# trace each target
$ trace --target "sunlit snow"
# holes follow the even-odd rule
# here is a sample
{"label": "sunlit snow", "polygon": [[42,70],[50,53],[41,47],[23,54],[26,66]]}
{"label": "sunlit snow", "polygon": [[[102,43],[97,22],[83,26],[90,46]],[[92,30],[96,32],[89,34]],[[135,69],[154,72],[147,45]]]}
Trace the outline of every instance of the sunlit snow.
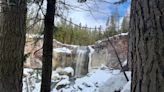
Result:
{"label": "sunlit snow", "polygon": [[[102,67],[96,70],[92,71],[85,76],[80,78],[75,79],[74,82],[71,80],[70,80],[69,76],[65,75],[60,75],[55,71],[52,72],[52,82],[57,82],[53,88],[52,87],[52,92],[112,92],[120,90],[122,92],[130,92],[130,85],[131,81],[127,82],[122,72],[119,71],[121,70],[110,70],[107,68],[103,66]],[[30,76],[28,75],[22,80],[24,81],[23,92],[27,92],[27,90],[30,92],[39,92],[40,90],[40,81],[37,81],[36,76],[36,74],[35,73]],[[32,70],[25,69],[24,73],[32,72],[30,71]],[[131,72],[126,72],[130,80],[130,76]],[[68,70],[72,72],[71,68],[67,68],[64,70]],[[61,88],[60,87],[61,85],[65,87]],[[27,85],[27,79],[28,81],[28,88]],[[56,80],[58,81],[53,81]]]}

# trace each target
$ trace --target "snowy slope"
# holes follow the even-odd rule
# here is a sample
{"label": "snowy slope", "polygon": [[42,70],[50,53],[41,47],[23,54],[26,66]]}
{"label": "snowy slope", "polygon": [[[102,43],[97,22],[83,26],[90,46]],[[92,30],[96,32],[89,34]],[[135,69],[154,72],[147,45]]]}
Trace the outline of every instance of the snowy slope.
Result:
{"label": "snowy slope", "polygon": [[[69,85],[66,87],[59,90],[57,91],[62,92],[112,92],[116,91],[121,90],[124,88],[124,91],[121,92],[130,92],[130,82],[127,82],[123,74],[124,73],[120,73],[119,70],[110,70],[106,69],[102,70],[103,69],[99,69],[95,71],[90,73],[84,77],[76,79],[75,82],[75,84],[71,85]],[[126,72],[129,78],[130,78],[130,72]],[[126,88],[123,87],[126,85]],[[53,91],[53,92],[57,92],[55,91],[57,90]],[[128,84],[128,85],[125,84],[129,83]]]}
{"label": "snowy slope", "polygon": [[[52,92],[112,92],[120,90],[122,92],[130,92],[130,81],[128,82],[126,81],[124,76],[122,72],[119,71],[121,70],[109,70],[109,69],[105,67],[102,67],[89,73],[85,76],[80,78],[75,79],[73,83],[72,79],[70,82],[70,78],[66,75],[58,75],[56,71],[53,71],[52,82],[53,80],[54,82],[54,78],[53,77],[58,77],[58,83],[53,87]],[[36,80],[35,74],[34,74],[30,76],[29,75],[23,79],[24,81],[23,92],[27,92],[28,89],[28,92],[39,92],[40,90],[40,81],[38,82],[36,82],[37,78]],[[25,82],[27,79],[31,81],[31,83],[30,81],[27,88],[26,84],[27,86],[27,82]],[[126,72],[130,80],[130,76],[131,72]],[[25,72],[26,74],[32,71],[26,69]],[[61,86],[64,85],[64,87],[62,88],[58,87]]]}

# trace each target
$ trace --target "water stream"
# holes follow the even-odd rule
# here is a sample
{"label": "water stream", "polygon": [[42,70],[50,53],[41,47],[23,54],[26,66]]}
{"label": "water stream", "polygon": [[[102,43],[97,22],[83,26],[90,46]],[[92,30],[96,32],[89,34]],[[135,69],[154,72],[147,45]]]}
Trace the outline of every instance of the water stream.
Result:
{"label": "water stream", "polygon": [[80,46],[79,48],[78,46],[77,52],[76,61],[75,76],[76,77],[80,77],[87,74],[88,73],[88,69],[89,57],[89,48],[86,46]]}

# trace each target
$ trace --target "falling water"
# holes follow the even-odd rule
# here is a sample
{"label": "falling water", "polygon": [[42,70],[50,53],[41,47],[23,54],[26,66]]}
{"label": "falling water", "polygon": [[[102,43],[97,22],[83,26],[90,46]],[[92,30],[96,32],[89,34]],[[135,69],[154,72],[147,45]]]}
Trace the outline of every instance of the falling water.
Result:
{"label": "falling water", "polygon": [[89,55],[89,48],[86,46],[82,46],[78,48],[77,51],[76,65],[75,73],[75,77],[81,77],[82,75],[86,75],[88,72],[88,68],[89,58],[88,53]]}
{"label": "falling water", "polygon": [[90,52],[89,53],[89,58],[88,71],[90,72],[92,69],[92,54],[94,53],[94,49],[90,46],[88,46]]}

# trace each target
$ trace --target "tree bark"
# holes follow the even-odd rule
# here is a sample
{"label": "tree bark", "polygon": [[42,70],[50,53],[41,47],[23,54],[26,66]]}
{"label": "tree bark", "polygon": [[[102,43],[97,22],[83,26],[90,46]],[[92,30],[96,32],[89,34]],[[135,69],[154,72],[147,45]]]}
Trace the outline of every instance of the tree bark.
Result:
{"label": "tree bark", "polygon": [[131,9],[130,25],[129,36],[129,49],[128,58],[131,63],[132,73],[132,83],[131,92],[164,92],[164,0],[132,0]]}
{"label": "tree bark", "polygon": [[25,36],[26,10],[26,0],[20,0],[22,1],[16,0],[9,0],[8,2],[5,0],[0,0],[0,41],[0,92],[22,92],[22,84],[23,66],[24,54]]}
{"label": "tree bark", "polygon": [[51,88],[51,80],[52,64],[52,59],[53,43],[53,33],[54,23],[55,7],[56,0],[47,0],[47,9],[44,23],[45,25],[44,32],[44,36],[43,51],[43,60],[42,73],[42,77],[41,92],[49,92],[51,91],[50,86]]}

